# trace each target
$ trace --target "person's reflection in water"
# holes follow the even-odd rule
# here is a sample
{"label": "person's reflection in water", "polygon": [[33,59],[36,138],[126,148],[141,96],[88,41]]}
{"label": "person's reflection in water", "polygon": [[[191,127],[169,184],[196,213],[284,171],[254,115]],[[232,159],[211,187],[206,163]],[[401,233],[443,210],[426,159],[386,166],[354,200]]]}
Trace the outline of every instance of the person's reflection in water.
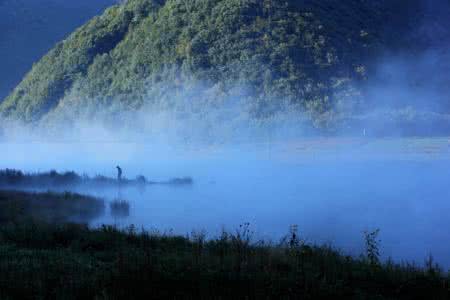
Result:
{"label": "person's reflection in water", "polygon": [[110,208],[111,216],[116,219],[117,218],[125,218],[129,217],[130,213],[130,206],[128,202],[123,198],[120,185],[119,183],[117,194],[117,196],[110,204]]}
{"label": "person's reflection in water", "polygon": [[114,199],[110,204],[111,217],[118,218],[120,219],[129,217],[130,213],[130,205],[126,200],[122,199]]}

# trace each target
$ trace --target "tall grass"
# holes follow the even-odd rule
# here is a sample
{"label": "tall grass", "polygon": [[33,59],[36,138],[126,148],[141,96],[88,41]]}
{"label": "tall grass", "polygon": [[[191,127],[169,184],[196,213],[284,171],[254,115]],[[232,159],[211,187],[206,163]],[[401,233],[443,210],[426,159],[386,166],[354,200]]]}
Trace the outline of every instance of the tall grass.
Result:
{"label": "tall grass", "polygon": [[3,225],[0,229],[0,299],[135,299],[139,298],[242,299],[268,298],[307,299],[449,299],[449,279],[437,271],[432,261],[429,267],[422,269],[412,265],[402,265],[391,262],[373,264],[369,257],[354,258],[343,254],[329,246],[317,246],[299,242],[298,235],[293,236],[292,232],[278,244],[252,240],[249,224],[242,225],[236,232],[224,232],[216,238],[206,239],[204,233],[196,232],[186,237],[165,235],[154,232],[140,231],[133,227],[122,230],[107,225],[93,230],[84,225],[66,224],[60,225],[31,222]]}

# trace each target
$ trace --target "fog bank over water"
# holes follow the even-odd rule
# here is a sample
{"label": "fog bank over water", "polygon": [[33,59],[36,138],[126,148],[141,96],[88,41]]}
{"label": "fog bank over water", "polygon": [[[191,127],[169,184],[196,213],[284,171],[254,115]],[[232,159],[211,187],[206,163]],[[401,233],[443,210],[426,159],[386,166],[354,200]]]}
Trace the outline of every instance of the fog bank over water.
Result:
{"label": "fog bank over water", "polygon": [[[373,116],[331,131],[320,130],[311,125],[311,120],[318,117],[301,112],[300,108],[283,101],[267,101],[268,117],[259,120],[252,117],[253,106],[246,96],[246,89],[237,90],[222,103],[199,102],[196,94],[166,92],[159,103],[152,103],[137,111],[111,115],[108,108],[96,112],[91,119],[67,119],[70,109],[61,115],[64,122],[25,127],[5,124],[1,141],[2,156],[0,168],[14,168],[29,172],[41,172],[50,170],[71,171],[91,176],[102,175],[115,178],[117,164],[123,169],[125,178],[133,179],[142,174],[149,180],[162,181],[172,178],[188,176],[194,178],[193,186],[159,186],[87,189],[74,187],[74,191],[106,199],[106,214],[90,223],[95,226],[105,223],[121,226],[131,225],[181,234],[204,230],[215,236],[224,227],[231,231],[248,221],[257,238],[277,240],[287,233],[289,226],[297,223],[301,237],[311,242],[330,242],[348,253],[359,254],[364,250],[363,230],[381,229],[381,256],[421,263],[430,252],[445,268],[450,268],[449,220],[447,216],[449,209],[450,148],[449,139],[444,133],[422,138],[403,133],[402,126],[391,117],[392,109],[401,111],[413,96],[421,109],[443,113],[438,90],[432,87],[435,81],[413,90],[409,90],[411,75],[400,76],[404,70],[411,67],[412,60],[403,61],[396,59],[384,65],[380,64],[380,81],[373,84],[367,93],[382,101],[368,112]],[[331,126],[342,116],[330,112],[322,115],[323,124]],[[407,125],[417,124],[414,109],[408,109],[406,115]],[[437,123],[428,129],[432,133],[444,127]],[[388,134],[378,136],[373,132],[380,127]],[[377,115],[377,109],[387,109],[385,114]],[[428,69],[430,60],[425,59],[424,68]],[[56,112],[65,112],[62,106]]]}
{"label": "fog bank over water", "polygon": [[363,231],[381,228],[381,249],[383,257],[391,256],[397,260],[414,260],[420,264],[430,252],[444,267],[450,267],[448,229],[450,225],[446,213],[449,209],[450,147],[447,138],[424,139],[416,138],[390,139],[352,138],[305,138],[300,140],[211,145],[138,143],[100,142],[24,142],[2,143],[2,158],[0,168],[15,168],[30,172],[46,171],[53,169],[60,171],[73,170],[80,174],[116,176],[115,165],[121,165],[126,178],[133,179],[140,174],[151,180],[163,180],[174,177],[191,176],[194,181],[194,185],[181,187],[161,186],[91,189],[74,188],[75,191],[104,198],[108,208],[105,215],[93,221],[92,226],[107,223],[122,226],[131,225],[183,234],[196,230],[204,230],[213,235],[218,234],[222,227],[233,230],[243,223],[250,222],[256,237],[276,240],[286,234],[290,225],[298,224],[300,235],[311,242],[330,242],[348,252],[358,255],[363,249]]}

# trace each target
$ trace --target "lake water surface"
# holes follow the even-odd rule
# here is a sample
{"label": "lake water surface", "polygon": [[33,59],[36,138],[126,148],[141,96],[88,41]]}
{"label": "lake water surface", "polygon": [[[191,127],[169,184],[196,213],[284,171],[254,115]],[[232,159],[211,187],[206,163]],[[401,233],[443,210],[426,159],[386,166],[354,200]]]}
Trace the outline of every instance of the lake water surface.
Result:
{"label": "lake water surface", "polygon": [[76,191],[104,198],[108,208],[104,216],[92,221],[92,226],[106,223],[126,226],[133,224],[138,227],[182,234],[205,230],[211,236],[218,235],[222,229],[235,230],[242,223],[250,223],[256,239],[260,238],[277,241],[288,232],[291,225],[298,225],[300,235],[311,243],[330,243],[347,253],[357,255],[364,250],[363,230],[380,229],[381,251],[384,258],[391,257],[397,261],[414,261],[421,265],[429,253],[446,269],[450,268],[450,150],[448,138],[434,139],[329,139],[321,138],[278,143],[245,143],[217,146],[155,146],[151,144],[121,143],[14,143],[2,144],[1,168],[17,168],[28,172],[47,171],[54,168],[59,171],[72,170],[82,174],[116,176],[115,165],[121,165],[125,177],[132,178],[142,174],[149,180],[163,180],[175,177],[191,176],[195,183],[190,186],[156,186]]}

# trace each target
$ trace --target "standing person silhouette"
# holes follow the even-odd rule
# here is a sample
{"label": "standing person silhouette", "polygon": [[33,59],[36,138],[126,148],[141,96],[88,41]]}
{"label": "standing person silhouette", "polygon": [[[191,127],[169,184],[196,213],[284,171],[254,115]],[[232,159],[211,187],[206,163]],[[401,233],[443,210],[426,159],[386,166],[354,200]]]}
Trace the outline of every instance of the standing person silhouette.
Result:
{"label": "standing person silhouette", "polygon": [[120,183],[122,180],[122,170],[119,166],[115,167],[117,168],[118,172],[117,178]]}

